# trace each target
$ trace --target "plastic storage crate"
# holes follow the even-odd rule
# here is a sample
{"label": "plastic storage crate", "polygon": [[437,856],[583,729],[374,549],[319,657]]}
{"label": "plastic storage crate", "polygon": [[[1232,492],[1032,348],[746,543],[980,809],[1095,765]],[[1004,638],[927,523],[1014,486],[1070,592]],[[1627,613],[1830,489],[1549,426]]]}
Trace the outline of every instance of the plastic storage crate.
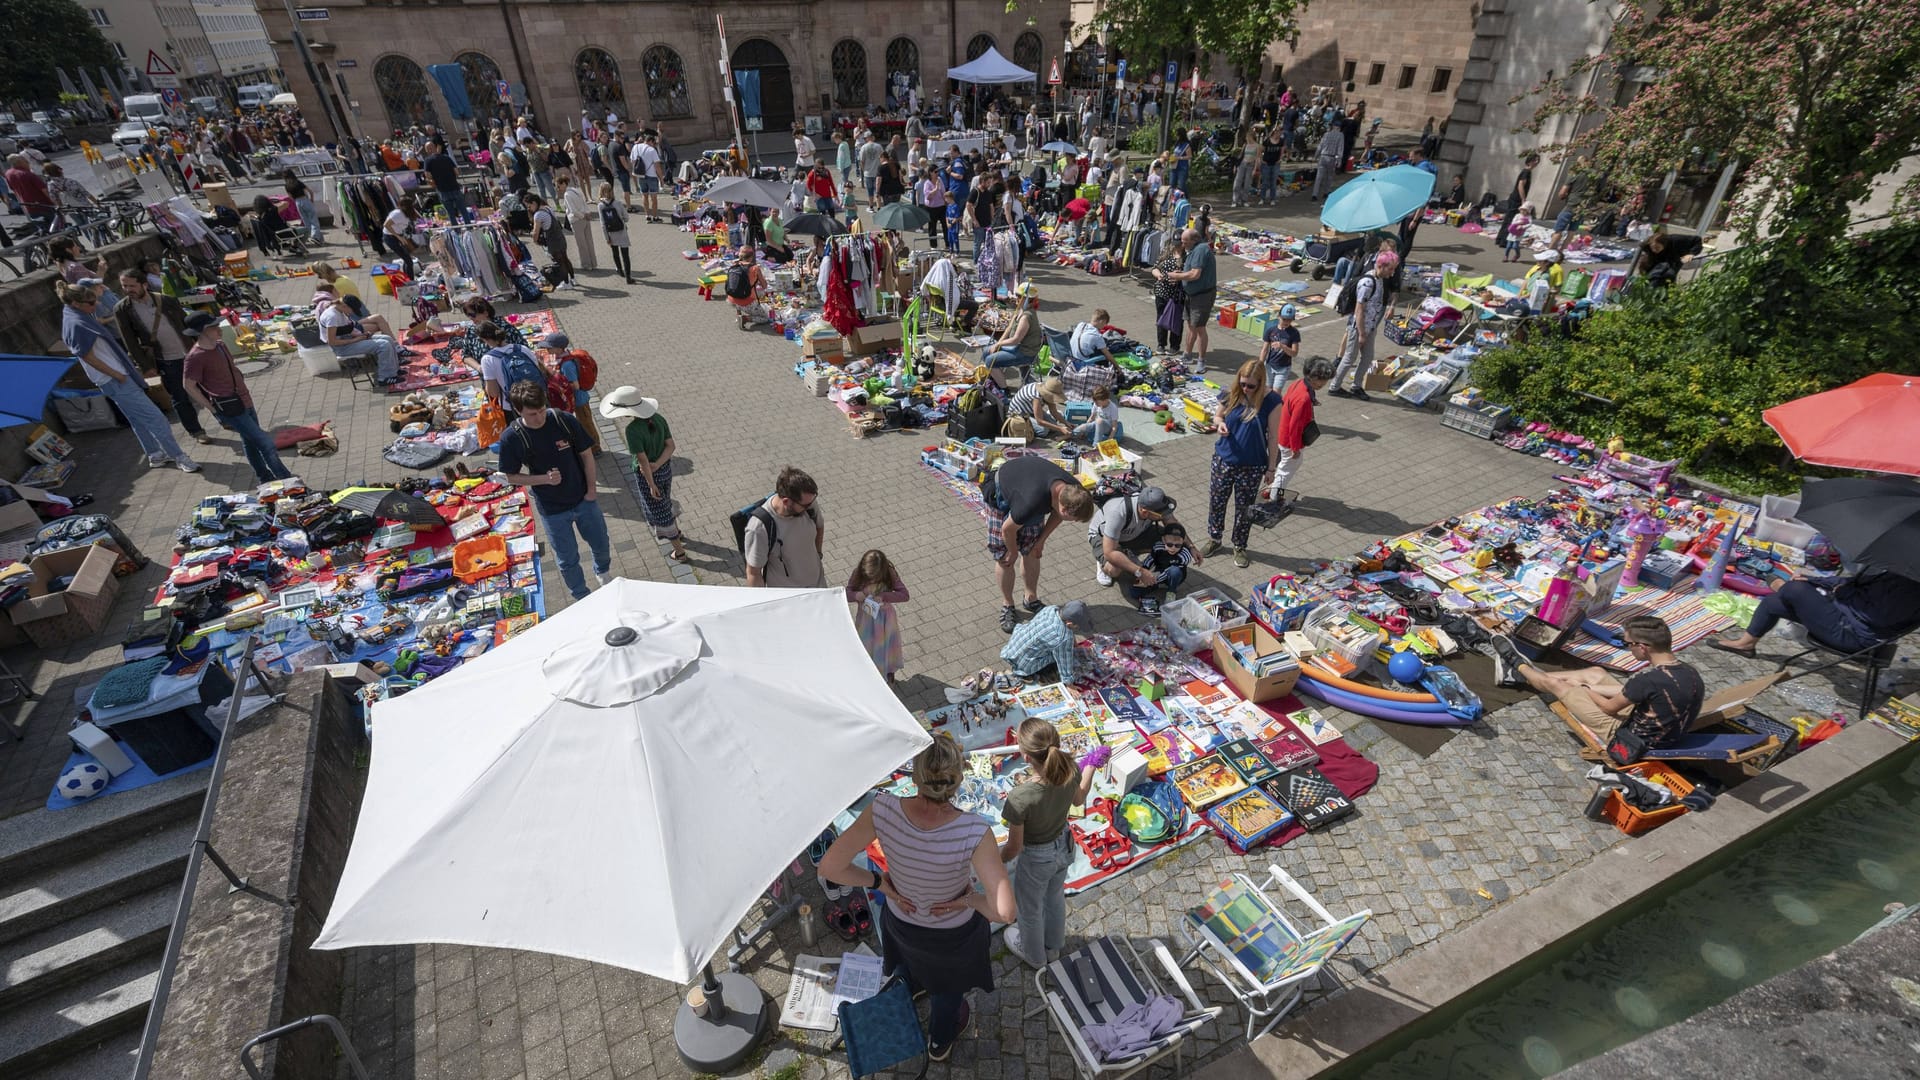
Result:
{"label": "plastic storage crate", "polygon": [[1810,546],[1818,533],[1816,529],[1798,520],[1796,516],[1801,502],[1800,495],[1786,496],[1764,495],[1761,501],[1757,523],[1752,534],[1754,540],[1783,543],[1796,548],[1804,549]]}
{"label": "plastic storage crate", "polygon": [[1511,423],[1512,409],[1504,406],[1463,406],[1450,401],[1446,405],[1441,421],[1442,426],[1463,432],[1484,439],[1493,439]]}
{"label": "plastic storage crate", "polygon": [[1658,809],[1643,812],[1626,803],[1618,791],[1609,791],[1601,815],[1630,837],[1640,835],[1685,814],[1689,808],[1677,801],[1692,792],[1694,786],[1672,768],[1655,761],[1641,761],[1619,768],[1621,772],[1630,773],[1666,787],[1673,792],[1676,801]]}

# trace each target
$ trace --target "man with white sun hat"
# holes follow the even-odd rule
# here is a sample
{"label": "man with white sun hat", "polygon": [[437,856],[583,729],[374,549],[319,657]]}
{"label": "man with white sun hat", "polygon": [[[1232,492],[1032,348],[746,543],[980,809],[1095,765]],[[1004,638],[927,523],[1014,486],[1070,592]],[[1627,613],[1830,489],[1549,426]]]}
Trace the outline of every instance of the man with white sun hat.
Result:
{"label": "man with white sun hat", "polygon": [[685,562],[689,559],[675,518],[672,496],[672,461],[675,445],[668,423],[660,413],[657,400],[643,396],[635,386],[623,385],[612,390],[602,400],[599,411],[608,419],[628,418],[623,431],[625,442],[633,458],[639,497],[646,518],[657,538],[670,542],[674,561]]}

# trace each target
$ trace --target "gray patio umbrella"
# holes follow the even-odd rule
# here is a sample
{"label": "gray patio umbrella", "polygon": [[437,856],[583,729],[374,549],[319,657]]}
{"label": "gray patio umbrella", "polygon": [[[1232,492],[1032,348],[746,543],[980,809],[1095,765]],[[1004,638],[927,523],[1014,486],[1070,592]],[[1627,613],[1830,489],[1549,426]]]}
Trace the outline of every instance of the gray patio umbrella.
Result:
{"label": "gray patio umbrella", "polygon": [[731,203],[765,208],[780,209],[786,207],[791,189],[785,184],[745,177],[725,177],[716,181],[705,190],[704,198],[716,203]]}

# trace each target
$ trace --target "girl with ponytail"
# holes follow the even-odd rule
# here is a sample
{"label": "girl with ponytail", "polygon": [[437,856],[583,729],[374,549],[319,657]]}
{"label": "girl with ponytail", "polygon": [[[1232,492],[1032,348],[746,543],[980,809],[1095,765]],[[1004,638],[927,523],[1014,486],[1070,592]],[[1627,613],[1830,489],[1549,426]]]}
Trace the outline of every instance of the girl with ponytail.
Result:
{"label": "girl with ponytail", "polygon": [[1096,770],[1106,762],[1112,750],[1100,745],[1076,762],[1061,747],[1057,730],[1047,720],[1028,718],[1018,729],[1018,745],[1031,771],[1006,797],[1002,816],[1010,835],[1000,850],[1002,862],[1018,859],[1011,874],[1018,919],[1004,934],[1009,951],[1031,966],[1045,966],[1048,953],[1065,947],[1065,878],[1075,850],[1068,828],[1069,810],[1086,802]]}

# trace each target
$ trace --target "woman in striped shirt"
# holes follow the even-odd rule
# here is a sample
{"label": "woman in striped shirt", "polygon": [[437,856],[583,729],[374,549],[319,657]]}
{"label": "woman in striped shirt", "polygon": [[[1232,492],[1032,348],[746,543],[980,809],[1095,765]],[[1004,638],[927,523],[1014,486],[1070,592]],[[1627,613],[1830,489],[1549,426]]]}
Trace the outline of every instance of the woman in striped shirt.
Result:
{"label": "woman in striped shirt", "polygon": [[[1019,912],[988,820],[951,805],[966,771],[966,755],[952,736],[941,732],[912,762],[917,794],[906,798],[882,793],[834,843],[818,867],[823,878],[836,884],[879,889],[887,899],[881,928],[886,972],[903,970],[911,991],[929,993],[931,1059],[945,1062],[970,1020],[967,991],[993,989],[989,921],[1013,924]],[[888,868],[883,874],[852,863],[878,837]],[[976,877],[985,891],[974,890]]]}

